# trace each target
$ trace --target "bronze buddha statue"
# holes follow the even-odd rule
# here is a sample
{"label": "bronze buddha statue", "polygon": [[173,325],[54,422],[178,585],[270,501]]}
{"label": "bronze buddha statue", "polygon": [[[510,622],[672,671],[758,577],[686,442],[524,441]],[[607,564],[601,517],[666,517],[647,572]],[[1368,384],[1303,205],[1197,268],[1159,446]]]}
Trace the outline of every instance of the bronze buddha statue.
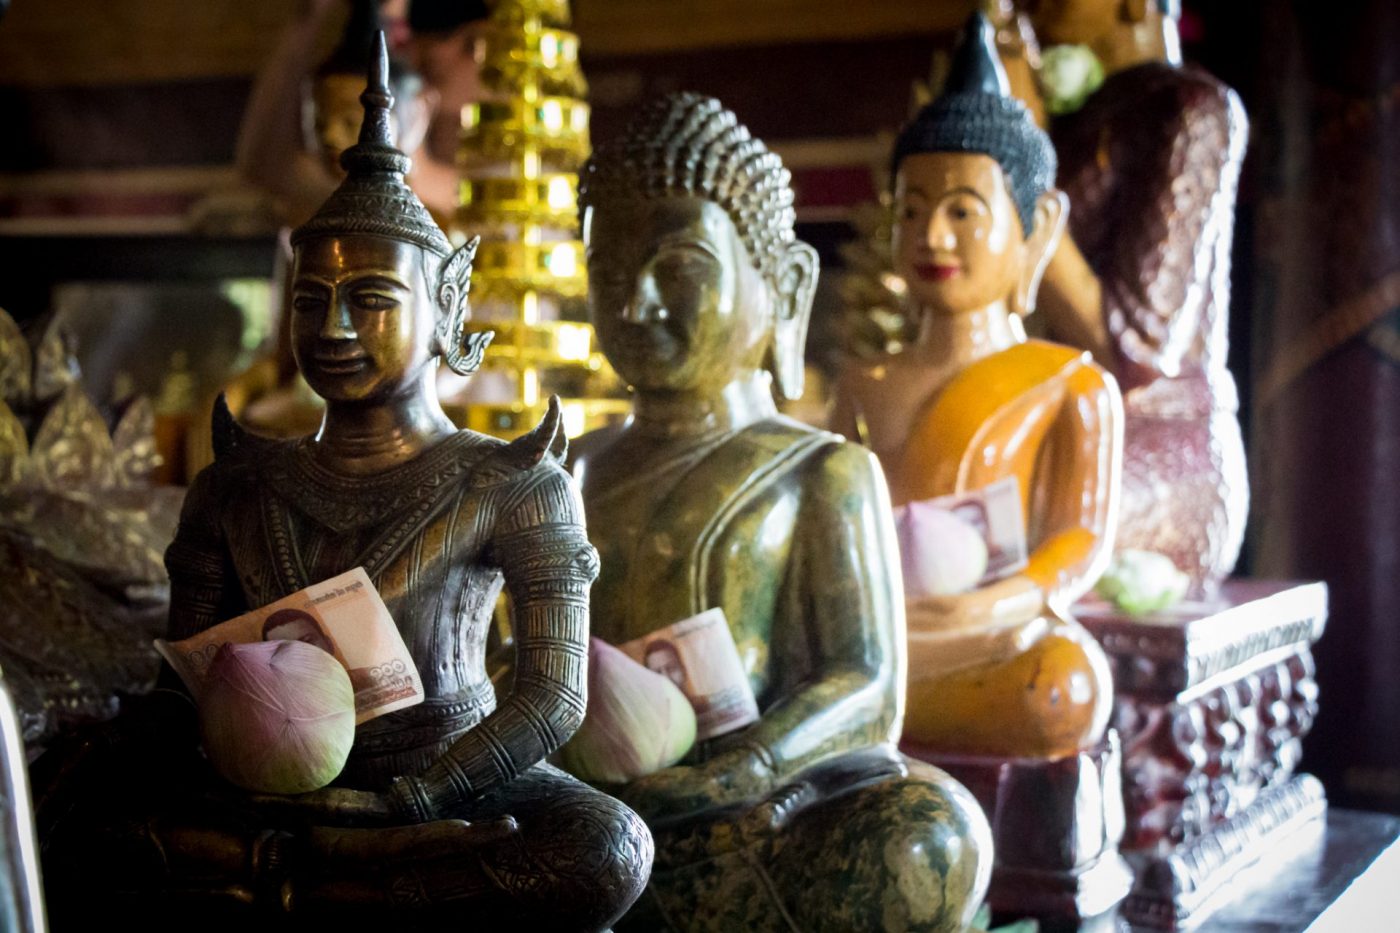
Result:
{"label": "bronze buddha statue", "polygon": [[1092,638],[1066,612],[1102,573],[1112,547],[1121,463],[1121,401],[1113,379],[1079,350],[1026,337],[1021,318],[1032,309],[1038,281],[1064,223],[1065,199],[1053,189],[1054,153],[1049,141],[1009,90],[993,47],[992,28],[975,13],[940,95],[901,131],[892,159],[895,203],[894,270],[906,280],[919,335],[899,353],[847,367],[837,387],[833,426],[867,440],[885,467],[895,505],[969,493],[1015,478],[1027,533],[1029,561],[1024,570],[964,593],[909,600],[910,687],[905,739],[936,753],[1046,759],[1070,755],[1099,743],[1107,725],[1113,693],[1106,658]]}
{"label": "bronze buddha statue", "polygon": [[[510,444],[453,427],[438,404],[434,382],[439,356],[462,375],[476,367],[486,340],[464,332],[473,244],[455,251],[403,180],[409,159],[389,144],[385,56],[381,34],[359,142],[343,156],[348,177],[314,217],[294,233],[293,341],[297,364],[328,407],[318,434],[288,442],[257,438],[225,419],[215,461],[192,485],[167,561],[172,582],[170,638],[181,638],[359,565],[374,580],[416,663],[428,699],[359,726],[349,761],[335,786],[296,797],[252,797],[212,778],[169,691],[151,705],[166,710],[124,723],[125,743],[110,736],[83,746],[91,755],[68,759],[39,802],[52,904],[59,912],[78,894],[100,893],[111,909],[247,928],[254,917],[284,915],[299,924],[345,919],[386,929],[518,923],[537,929],[604,929],[643,889],[653,852],[649,832],[632,810],[543,762],[584,716],[589,586],[598,569],[576,489],[560,462],[564,447],[556,409],[534,432]],[[486,633],[503,580],[513,599],[517,675],[498,701],[485,672]]]}
{"label": "bronze buddha statue", "polygon": [[1176,23],[1180,0],[1042,0],[1027,7],[1041,43],[1087,46],[1099,59],[1108,77],[1079,110],[1056,117],[1050,128],[1058,157],[1058,183],[1073,204],[1067,231],[1046,271],[1040,297],[1050,338],[1090,350],[1123,386],[1125,416],[1123,491],[1117,545],[1165,553],[1193,582],[1196,596],[1208,595],[1233,568],[1241,548],[1248,505],[1248,482],[1234,380],[1226,366],[1231,253],[1236,192],[1248,134],[1246,116],[1236,93],[1201,68],[1182,65]]}
{"label": "bronze buddha statue", "polygon": [[633,389],[634,408],[627,422],[579,438],[573,461],[602,568],[590,596],[595,635],[624,643],[711,608],[723,609],[762,714],[756,724],[700,743],[681,763],[616,790],[647,820],[659,843],[651,885],[619,930],[960,930],[968,923],[988,883],[991,855],[986,819],[966,791],[939,770],[901,757],[891,746],[898,736],[905,674],[901,585],[887,493],[877,463],[862,447],[777,414],[774,397],[800,394],[805,335],[819,267],[814,249],[796,240],[788,171],[718,100],[678,93],[644,108],[619,140],[599,147],[583,171],[581,197],[593,323],[607,358]]}

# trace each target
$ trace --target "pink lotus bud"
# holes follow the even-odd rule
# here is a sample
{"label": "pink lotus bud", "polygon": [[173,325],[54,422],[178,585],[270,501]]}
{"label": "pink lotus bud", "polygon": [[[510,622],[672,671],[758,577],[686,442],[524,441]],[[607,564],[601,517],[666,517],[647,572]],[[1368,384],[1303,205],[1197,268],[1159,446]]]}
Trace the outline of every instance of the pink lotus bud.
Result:
{"label": "pink lotus bud", "polygon": [[914,502],[894,509],[907,598],[958,594],[974,588],[987,569],[988,550],[981,534],[975,527],[951,512],[925,502]]}
{"label": "pink lotus bud", "polygon": [[626,783],[677,763],[695,744],[697,724],[695,713],[687,698],[669,678],[650,670],[607,643],[593,637],[590,641],[587,712],[584,721],[570,741],[557,754],[557,764],[585,782],[615,784]]}
{"label": "pink lotus bud", "polygon": [[295,640],[223,645],[212,660],[199,704],[205,753],[218,772],[232,783],[255,792],[286,794],[303,793],[323,787],[340,774],[353,744],[355,733],[355,700],[348,674],[335,657],[320,648]]}

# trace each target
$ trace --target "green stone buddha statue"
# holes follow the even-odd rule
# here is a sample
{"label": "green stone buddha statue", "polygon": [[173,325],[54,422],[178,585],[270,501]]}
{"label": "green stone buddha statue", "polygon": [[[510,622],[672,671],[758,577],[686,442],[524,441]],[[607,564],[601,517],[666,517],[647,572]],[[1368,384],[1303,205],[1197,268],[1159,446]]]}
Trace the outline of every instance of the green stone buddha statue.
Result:
{"label": "green stone buddha statue", "polygon": [[624,424],[583,436],[573,458],[602,571],[590,595],[595,636],[624,643],[706,610],[723,609],[762,715],[752,726],[701,742],[682,762],[616,790],[647,821],[657,840],[657,861],[648,891],[618,929],[691,931],[960,930],[968,923],[987,886],[991,858],[989,830],[977,803],[945,773],[893,751],[900,727],[905,675],[902,591],[888,495],[878,465],[865,449],[777,414],[774,395],[800,395],[805,335],[818,272],[816,251],[795,239],[789,174],[717,100],[681,93],[644,109],[619,141],[598,148],[583,172],[581,196],[593,322],[608,360],[633,388],[634,412]]}
{"label": "green stone buddha statue", "polygon": [[[113,915],[187,929],[224,923],[244,931],[259,917],[284,918],[304,930],[349,921],[353,929],[490,928],[509,922],[529,929],[598,930],[610,925],[642,891],[653,855],[650,834],[632,810],[542,761],[575,730],[584,713],[590,583],[598,570],[575,487],[562,465],[563,442],[556,408],[534,432],[511,444],[453,427],[437,403],[435,378],[439,357],[463,375],[477,366],[486,340],[464,334],[473,244],[455,251],[403,180],[409,160],[389,143],[382,33],[358,144],[345,153],[346,181],[294,237],[292,344],[299,367],[327,409],[315,436],[274,442],[216,422],[216,461],[193,482],[167,562],[172,582],[170,637],[176,640],[354,567],[364,567],[390,611],[419,670],[427,701],[360,725],[345,769],[332,787],[296,797],[254,797],[217,780],[197,752],[187,702],[168,690],[105,735],[90,739],[45,771],[38,814],[55,917],[94,894]],[[503,581],[513,599],[517,677],[498,699],[484,671],[487,630]]]}

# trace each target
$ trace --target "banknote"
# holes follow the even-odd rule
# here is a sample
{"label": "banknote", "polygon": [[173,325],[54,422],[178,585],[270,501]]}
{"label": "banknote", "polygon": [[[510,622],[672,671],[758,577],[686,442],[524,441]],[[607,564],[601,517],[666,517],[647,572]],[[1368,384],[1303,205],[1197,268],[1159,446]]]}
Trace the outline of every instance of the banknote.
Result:
{"label": "banknote", "polygon": [[697,716],[697,742],[725,734],[758,721],[759,710],[723,610],[716,607],[619,646],[622,651],[649,668],[670,678],[691,702]]}
{"label": "banknote", "polygon": [[982,586],[1005,578],[1025,568],[1028,562],[1027,534],[1018,479],[1012,475],[987,486],[964,493],[948,495],[929,500],[929,504],[953,513],[980,531],[987,548],[988,562],[986,571],[977,585]]}
{"label": "banknote", "polygon": [[346,668],[355,692],[356,724],[423,702],[425,695],[419,673],[395,624],[372,582],[362,568],[358,568],[308,587],[271,604],[216,625],[190,638],[175,642],[157,639],[154,645],[198,700],[210,662],[221,646],[269,640],[300,640],[329,652]]}

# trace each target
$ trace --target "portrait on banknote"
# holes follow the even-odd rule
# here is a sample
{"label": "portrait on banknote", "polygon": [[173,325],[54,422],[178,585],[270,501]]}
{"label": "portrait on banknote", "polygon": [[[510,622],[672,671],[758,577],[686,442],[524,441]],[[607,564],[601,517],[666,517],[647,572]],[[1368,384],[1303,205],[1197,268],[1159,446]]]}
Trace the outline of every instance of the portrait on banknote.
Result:
{"label": "portrait on banknote", "polygon": [[281,640],[303,641],[329,652],[345,667],[355,694],[357,723],[422,702],[425,696],[418,671],[393,620],[373,584],[361,567],[311,586],[271,604],[213,626],[189,638],[173,643],[157,638],[156,647],[198,700],[208,666],[223,644]]}
{"label": "portrait on banknote", "polygon": [[261,641],[284,640],[300,641],[317,647],[334,656],[340,657],[333,640],[326,631],[319,619],[303,609],[289,608],[276,611],[269,616],[263,624]]}
{"label": "portrait on banknote", "polygon": [[758,720],[760,711],[722,609],[711,609],[619,646],[622,651],[651,670],[671,679],[688,699],[697,717],[697,739],[702,741],[740,729]]}
{"label": "portrait on banknote", "polygon": [[684,688],[687,679],[685,667],[675,645],[665,638],[651,638],[646,641],[645,656],[645,666],[671,680],[677,687]]}

